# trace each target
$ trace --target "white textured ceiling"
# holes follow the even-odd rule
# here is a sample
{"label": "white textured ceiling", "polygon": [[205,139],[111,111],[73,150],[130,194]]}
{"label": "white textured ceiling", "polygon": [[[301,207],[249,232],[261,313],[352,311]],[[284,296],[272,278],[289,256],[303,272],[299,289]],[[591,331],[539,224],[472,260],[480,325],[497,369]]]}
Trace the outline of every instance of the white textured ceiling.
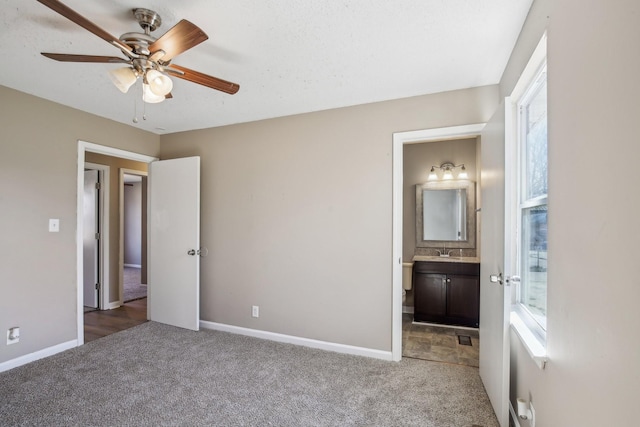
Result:
{"label": "white textured ceiling", "polygon": [[[157,104],[145,104],[147,120],[142,120],[142,103],[134,86],[126,95],[119,92],[110,81],[106,71],[123,65],[62,63],[41,56],[39,52],[123,56],[116,48],[34,0],[2,0],[0,4],[0,53],[4,60],[0,72],[0,84],[94,114],[160,134],[210,127],[498,83],[531,4],[531,0],[199,0],[180,2],[169,0],[64,0],[63,3],[115,36],[140,29],[131,12],[136,7],[151,9],[161,14],[163,24],[154,34],[157,38],[183,18],[191,21],[210,35],[208,40],[175,58],[173,63],[240,84],[239,93],[230,95],[179,79],[174,79],[173,99]],[[139,118],[137,125],[132,122],[135,113]]]}

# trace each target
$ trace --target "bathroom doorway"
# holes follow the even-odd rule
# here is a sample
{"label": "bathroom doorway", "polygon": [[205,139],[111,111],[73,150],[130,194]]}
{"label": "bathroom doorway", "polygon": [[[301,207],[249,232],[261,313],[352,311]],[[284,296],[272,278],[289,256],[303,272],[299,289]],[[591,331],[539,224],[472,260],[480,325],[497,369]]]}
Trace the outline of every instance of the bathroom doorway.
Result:
{"label": "bathroom doorway", "polygon": [[[460,236],[460,219],[453,220],[457,210],[446,208],[445,200],[423,202],[424,183],[437,186],[429,192],[434,196],[448,195],[452,190],[441,190],[465,182],[478,182],[477,162],[479,141],[477,136],[433,140],[403,145],[403,193],[402,198],[403,214],[402,224],[403,234],[402,257],[402,333],[402,357],[451,363],[479,367],[479,334],[477,328],[461,326],[460,320],[443,322],[451,324],[414,322],[415,283],[413,283],[413,267],[416,257],[437,257],[445,251],[439,242],[423,242],[423,232],[418,233],[417,228],[427,224],[426,205],[439,206],[439,209],[430,209],[430,219],[436,219],[440,222],[430,222],[433,232],[442,232],[444,226],[458,227],[457,236]],[[451,285],[443,284],[441,275],[433,275],[432,281],[421,280],[423,312],[426,288],[435,297]],[[460,176],[461,168],[456,168],[449,179],[444,178],[441,169],[438,175],[431,170],[447,163],[454,165],[464,165],[465,176]],[[472,249],[456,249],[455,257],[475,260],[477,251],[474,243]],[[466,219],[462,218],[463,237],[469,231],[475,239],[462,238],[457,240],[476,242],[475,223],[467,231]],[[448,293],[459,288],[451,288],[437,301],[448,306],[454,297]],[[453,240],[444,244],[455,245],[455,232],[437,240]],[[430,310],[437,312],[434,299]],[[421,193],[419,199],[417,191],[418,186]]]}
{"label": "bathroom doorway", "polygon": [[[403,313],[403,306],[406,302],[406,295],[403,302],[403,262],[413,260],[414,250],[407,254],[404,248],[405,239],[415,239],[415,199],[411,198],[411,189],[405,189],[404,181],[404,151],[405,145],[432,143],[438,141],[449,141],[472,138],[477,138],[484,127],[484,123],[460,126],[395,133],[393,137],[393,212],[392,216],[393,246],[392,269],[393,273],[392,300],[392,359],[398,361],[402,359],[403,340],[403,318],[412,313]],[[410,222],[406,232],[403,225],[405,221],[404,212],[414,212],[414,219]],[[425,182],[430,171],[431,164],[425,164]],[[455,159],[446,159],[451,162]],[[410,200],[414,200],[411,206]],[[405,197],[406,192],[410,195]]]}

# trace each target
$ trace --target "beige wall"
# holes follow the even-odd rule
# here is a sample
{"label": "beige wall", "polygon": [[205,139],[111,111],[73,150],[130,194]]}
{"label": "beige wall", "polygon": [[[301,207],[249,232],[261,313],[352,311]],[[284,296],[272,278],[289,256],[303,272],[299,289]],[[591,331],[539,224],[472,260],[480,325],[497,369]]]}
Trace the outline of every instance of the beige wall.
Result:
{"label": "beige wall", "polygon": [[[198,154],[202,159],[202,244],[211,251],[201,264],[201,316],[203,320],[386,351],[391,350],[391,281],[392,136],[394,132],[477,123],[487,120],[497,105],[497,86],[492,86],[333,110],[231,126],[162,136],[161,159]],[[251,305],[260,305],[260,319],[251,318]]]}
{"label": "beige wall", "polygon": [[[0,343],[0,363],[5,361],[72,340],[76,339],[77,300],[76,273],[76,207],[78,139],[155,156],[159,153],[159,136],[148,133],[0,86],[0,216],[0,330],[4,334],[9,327],[21,326],[20,342],[10,346]],[[60,218],[60,233],[48,233],[48,218]]]}
{"label": "beige wall", "polygon": [[[640,68],[639,27],[640,5],[636,0],[599,0],[586,3],[568,0],[537,2],[538,24],[548,20],[549,181],[548,351],[550,360],[545,371],[537,369],[512,333],[512,400],[517,396],[533,399],[536,410],[536,427],[570,426],[617,426],[633,424],[640,387],[640,312],[638,308],[640,285],[638,271],[640,224],[636,216],[640,208],[640,194],[637,190],[637,165],[640,158],[637,123],[640,112],[640,85],[638,79]],[[529,54],[542,33],[542,26],[532,24],[525,38],[527,42],[518,46],[515,56],[522,57]],[[618,168],[607,168],[619,162],[625,166]],[[522,427],[529,427],[528,422],[521,421]]]}
{"label": "beige wall", "polygon": [[110,180],[109,185],[110,189],[109,208],[109,256],[110,260],[109,273],[109,302],[115,302],[120,300],[119,273],[120,224],[119,198],[120,196],[119,175],[122,168],[146,172],[149,166],[145,163],[94,153],[88,152],[85,155],[85,161],[88,162],[110,166]]}
{"label": "beige wall", "polygon": [[[457,164],[464,164],[470,180],[477,183],[478,179],[476,163],[477,147],[477,138],[439,141],[415,144],[405,144],[403,148],[403,256],[404,262],[410,262],[414,254],[425,255],[437,255],[434,249],[426,248],[418,248],[416,253],[416,184],[422,184],[426,182],[432,166],[438,166],[446,162]],[[464,249],[463,256],[476,256],[476,249]],[[476,242],[480,239],[476,235]],[[477,193],[480,189],[476,187]]]}

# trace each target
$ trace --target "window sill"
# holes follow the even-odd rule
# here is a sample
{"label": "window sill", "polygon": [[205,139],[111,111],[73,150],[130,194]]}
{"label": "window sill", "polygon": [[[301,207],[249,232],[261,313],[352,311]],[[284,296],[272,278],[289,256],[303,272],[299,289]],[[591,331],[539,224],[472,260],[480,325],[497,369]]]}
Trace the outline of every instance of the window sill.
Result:
{"label": "window sill", "polygon": [[511,311],[510,318],[510,323],[511,327],[519,338],[530,356],[540,369],[544,369],[548,360],[547,352],[545,346],[532,332],[526,325],[518,313],[514,311]]}

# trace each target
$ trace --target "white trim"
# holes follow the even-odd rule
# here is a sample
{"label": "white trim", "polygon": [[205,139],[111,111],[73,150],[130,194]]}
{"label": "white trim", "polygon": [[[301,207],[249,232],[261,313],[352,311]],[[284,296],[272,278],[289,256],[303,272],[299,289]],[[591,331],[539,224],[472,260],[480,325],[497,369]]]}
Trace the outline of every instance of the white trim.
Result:
{"label": "white trim", "polygon": [[110,262],[109,227],[110,223],[109,218],[110,218],[109,211],[110,206],[109,202],[110,198],[110,166],[88,162],[84,162],[84,168],[98,170],[99,174],[99,180],[101,188],[99,194],[99,217],[101,238],[99,242],[100,248],[100,252],[99,267],[100,271],[99,280],[100,285],[99,296],[99,309],[104,310],[108,305],[110,276],[108,267]]}
{"label": "white trim", "polygon": [[399,361],[402,357],[402,253],[403,215],[402,205],[403,189],[403,145],[435,141],[459,139],[473,137],[478,137],[485,126],[485,123],[475,124],[394,133],[392,151],[393,155],[392,214],[392,329],[391,337],[392,360]]}
{"label": "white trim", "polygon": [[86,151],[93,152],[99,154],[131,160],[146,163],[150,163],[159,160],[158,158],[146,155],[119,149],[79,140],[79,148],[83,148]]}
{"label": "white trim", "polygon": [[546,62],[547,50],[547,35],[545,31],[528,62],[521,74],[510,96],[512,99],[520,99],[526,91],[536,75],[539,71],[543,63]]}
{"label": "white trim", "polygon": [[391,352],[347,345],[305,338],[259,330],[206,321],[200,320],[200,328],[207,329],[237,334],[284,343],[292,344],[302,346],[351,355],[362,356],[389,361],[393,360]]}
{"label": "white trim", "polygon": [[[84,316],[83,293],[82,283],[83,281],[82,272],[83,222],[79,220],[82,216],[83,212],[83,189],[85,157],[85,151],[142,162],[149,163],[158,160],[157,158],[150,156],[96,144],[80,140],[78,140],[77,181],[77,198],[76,221],[77,226],[76,235],[76,287],[77,301],[76,305],[77,309],[77,333],[76,346],[84,345]],[[108,270],[108,265],[106,265],[104,270]]]}
{"label": "white trim", "polygon": [[0,363],[0,372],[8,371],[9,370],[32,362],[43,358],[48,357],[75,347],[78,345],[77,340],[72,340],[56,345],[13,359]]}
{"label": "white trim", "polygon": [[509,412],[514,425],[514,427],[521,427],[517,414],[511,403],[511,401],[509,401]]}
{"label": "white trim", "polygon": [[119,258],[118,262],[119,268],[119,273],[118,282],[120,299],[124,301],[124,285],[123,270],[124,266],[142,268],[142,265],[130,264],[124,264],[124,191],[120,191],[124,185],[124,174],[148,177],[148,172],[124,168],[119,168],[119,199],[118,203],[119,219]]}
{"label": "white trim", "polygon": [[546,347],[540,341],[533,333],[529,327],[527,327],[523,319],[519,316],[517,312],[512,311],[510,315],[510,323],[513,330],[519,338],[529,355],[540,369],[545,369],[548,358]]}

